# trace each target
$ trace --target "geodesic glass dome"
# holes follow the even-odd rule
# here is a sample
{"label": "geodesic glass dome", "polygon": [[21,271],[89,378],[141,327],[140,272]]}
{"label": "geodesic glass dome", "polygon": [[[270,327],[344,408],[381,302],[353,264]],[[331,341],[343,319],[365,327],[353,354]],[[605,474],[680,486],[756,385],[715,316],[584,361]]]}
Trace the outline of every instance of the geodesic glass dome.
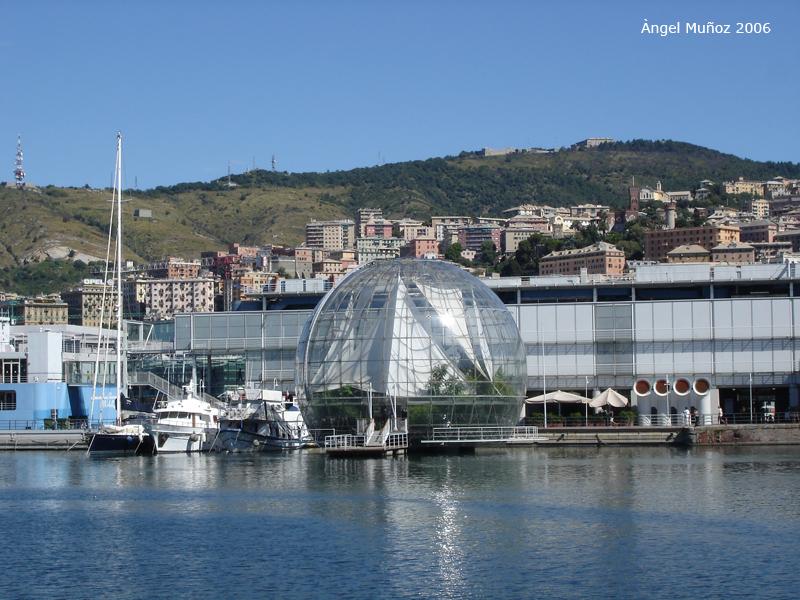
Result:
{"label": "geodesic glass dome", "polygon": [[370,398],[377,424],[392,416],[391,407],[394,403],[398,417],[407,417],[411,429],[448,425],[515,425],[525,393],[526,361],[520,335],[510,312],[485,284],[453,264],[431,260],[397,259],[375,261],[348,276],[321,301],[300,337],[297,355],[297,379],[304,416],[310,427],[354,430],[358,418],[368,418]]}

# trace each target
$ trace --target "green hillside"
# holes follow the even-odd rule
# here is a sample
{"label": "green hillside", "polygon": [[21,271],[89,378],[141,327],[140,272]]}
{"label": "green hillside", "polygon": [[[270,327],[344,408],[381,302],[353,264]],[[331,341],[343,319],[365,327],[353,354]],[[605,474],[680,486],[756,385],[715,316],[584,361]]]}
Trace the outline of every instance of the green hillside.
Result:
{"label": "green hillside", "polygon": [[[381,206],[388,216],[426,218],[434,214],[500,215],[503,210],[524,202],[564,205],[589,202],[623,206],[627,201],[627,186],[634,175],[638,184],[653,185],[660,179],[667,190],[694,189],[702,178],[718,182],[740,176],[764,180],[778,175],[800,178],[800,164],[752,161],[683,142],[634,140],[629,142],[608,144],[589,150],[564,149],[550,154],[522,153],[499,157],[481,157],[470,151],[456,156],[326,173],[283,173],[259,170],[231,178],[238,187],[228,187],[227,178],[126,193],[124,210],[126,258],[139,261],[159,258],[170,254],[194,258],[201,250],[222,249],[230,242],[296,244],[303,240],[304,225],[308,220],[353,217],[358,206]],[[38,190],[0,189],[0,287],[13,290],[18,267],[48,258],[88,261],[105,256],[105,239],[110,207],[110,191],[47,186]],[[153,219],[134,218],[134,209],[151,209]],[[53,277],[53,288],[57,290],[60,279]]]}

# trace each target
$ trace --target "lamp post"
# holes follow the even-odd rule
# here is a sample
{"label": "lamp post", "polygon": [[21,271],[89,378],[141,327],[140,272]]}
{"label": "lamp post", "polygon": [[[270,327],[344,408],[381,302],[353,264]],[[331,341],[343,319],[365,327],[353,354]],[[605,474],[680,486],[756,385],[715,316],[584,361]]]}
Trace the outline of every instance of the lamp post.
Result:
{"label": "lamp post", "polygon": [[[585,426],[588,427],[588,413],[589,401],[585,402]],[[585,376],[585,397],[588,401],[588,376]]]}
{"label": "lamp post", "polygon": [[750,419],[750,423],[753,424],[753,382],[752,371],[749,375],[749,399]]}
{"label": "lamp post", "polygon": [[545,360],[544,343],[542,339],[541,344],[541,355],[542,361],[541,365],[542,369],[543,393],[544,395],[543,399],[544,418],[543,420],[544,426],[546,429],[548,425],[547,418],[547,406],[546,393],[547,395],[546,386],[546,375]]}

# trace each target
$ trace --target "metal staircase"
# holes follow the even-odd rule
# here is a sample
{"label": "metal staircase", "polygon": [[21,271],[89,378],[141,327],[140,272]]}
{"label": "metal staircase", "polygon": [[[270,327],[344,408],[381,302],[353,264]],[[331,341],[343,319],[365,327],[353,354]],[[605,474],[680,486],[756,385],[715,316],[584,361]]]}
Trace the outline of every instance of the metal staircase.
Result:
{"label": "metal staircase", "polygon": [[[128,386],[148,386],[163,394],[169,399],[180,399],[184,397],[185,393],[180,387],[157,375],[148,371],[136,371],[128,373]],[[226,406],[220,400],[204,392],[195,392],[195,395],[216,407],[221,407]]]}

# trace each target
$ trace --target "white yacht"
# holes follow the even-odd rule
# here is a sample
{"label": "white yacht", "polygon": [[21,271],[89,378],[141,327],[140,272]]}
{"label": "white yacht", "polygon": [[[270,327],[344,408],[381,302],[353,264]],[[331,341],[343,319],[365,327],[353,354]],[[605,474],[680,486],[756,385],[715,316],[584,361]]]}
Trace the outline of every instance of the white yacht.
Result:
{"label": "white yacht", "polygon": [[307,428],[297,404],[277,389],[250,388],[240,388],[235,392],[227,392],[222,397],[228,404],[225,416],[221,421],[219,434],[212,449],[224,451],[275,451],[297,449],[314,445],[314,441]]}
{"label": "white yacht", "polygon": [[153,439],[156,453],[178,453],[202,451],[211,448],[219,431],[221,410],[196,394],[194,380],[184,388],[184,397],[179,399],[171,399],[157,403],[155,408],[156,418],[155,422],[145,426]]}

